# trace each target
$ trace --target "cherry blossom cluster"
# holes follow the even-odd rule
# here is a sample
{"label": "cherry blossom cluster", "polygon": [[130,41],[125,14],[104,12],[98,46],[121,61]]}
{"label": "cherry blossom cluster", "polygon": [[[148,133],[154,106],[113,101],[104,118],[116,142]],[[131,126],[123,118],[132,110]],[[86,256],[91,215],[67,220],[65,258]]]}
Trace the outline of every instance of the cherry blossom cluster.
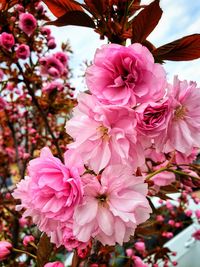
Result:
{"label": "cherry blossom cluster", "polygon": [[[48,148],[43,148],[39,157],[30,161],[28,168],[28,176],[19,183],[12,196],[21,200],[21,205],[16,206],[18,210],[25,209],[24,216],[31,216],[41,231],[45,232],[57,246],[63,245],[68,249],[89,247],[93,238],[105,245],[114,245],[129,241],[137,226],[148,219],[151,212],[151,208],[147,199],[147,194],[151,195],[159,191],[160,186],[165,186],[175,181],[176,164],[187,164],[193,161],[197,155],[200,142],[200,97],[199,90],[194,82],[180,81],[175,76],[173,85],[167,84],[166,75],[163,67],[159,64],[155,63],[153,57],[146,47],[136,43],[128,47],[114,44],[105,45],[97,50],[93,64],[86,70],[86,82],[90,93],[80,93],[78,97],[78,103],[73,112],[73,117],[66,123],[66,131],[74,139],[67,147],[64,163],[54,157]],[[61,65],[68,59],[59,54],[53,56],[41,59],[42,71],[56,77],[62,75]],[[189,169],[184,170],[195,177],[195,172]],[[153,172],[151,184],[147,184]],[[165,166],[171,167],[170,172]]]}

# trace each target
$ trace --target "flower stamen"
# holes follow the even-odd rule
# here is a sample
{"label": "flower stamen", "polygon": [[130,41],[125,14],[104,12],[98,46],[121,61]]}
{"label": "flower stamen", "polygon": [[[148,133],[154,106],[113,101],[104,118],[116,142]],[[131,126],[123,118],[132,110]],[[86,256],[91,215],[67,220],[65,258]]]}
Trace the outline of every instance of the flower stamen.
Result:
{"label": "flower stamen", "polygon": [[176,120],[183,119],[184,119],[185,116],[187,111],[186,107],[182,106],[178,106],[180,107],[176,108],[175,112],[174,115],[175,113],[175,118]]}

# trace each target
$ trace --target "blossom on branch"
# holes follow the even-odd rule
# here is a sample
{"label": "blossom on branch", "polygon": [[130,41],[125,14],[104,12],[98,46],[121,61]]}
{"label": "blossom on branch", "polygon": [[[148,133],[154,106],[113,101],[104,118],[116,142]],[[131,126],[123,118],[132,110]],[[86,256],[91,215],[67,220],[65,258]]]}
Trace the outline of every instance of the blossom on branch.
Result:
{"label": "blossom on branch", "polygon": [[147,220],[151,211],[149,204],[146,198],[147,190],[147,184],[144,183],[142,177],[136,177],[132,175],[132,170],[124,165],[117,165],[113,166],[110,166],[105,169],[101,175],[95,176],[88,174],[81,177],[84,185],[84,195],[83,202],[75,209],[74,218],[74,234],[80,241],[85,242],[89,241],[91,237],[94,237],[105,245],[114,245],[118,243],[122,245],[123,242],[127,242],[134,233],[136,226],[141,223]]}
{"label": "blossom on branch", "polygon": [[86,74],[86,82],[89,89],[101,102],[105,104],[124,105],[132,107],[138,103],[142,103],[150,101],[156,101],[163,97],[165,93],[166,77],[165,71],[161,65],[155,63],[152,55],[147,48],[138,43],[136,43],[128,47],[125,47],[120,45],[114,44],[105,45],[98,49],[95,55],[94,64],[87,69]]}

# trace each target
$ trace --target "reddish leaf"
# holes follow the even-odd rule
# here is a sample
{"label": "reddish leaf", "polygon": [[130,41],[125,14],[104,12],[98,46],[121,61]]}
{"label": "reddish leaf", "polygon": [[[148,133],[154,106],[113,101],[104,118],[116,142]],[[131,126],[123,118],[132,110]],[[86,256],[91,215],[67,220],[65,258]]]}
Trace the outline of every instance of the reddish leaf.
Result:
{"label": "reddish leaf", "polygon": [[37,266],[39,267],[43,267],[45,263],[47,263],[51,254],[53,247],[53,246],[50,242],[50,238],[45,234],[43,233],[40,238],[40,240],[38,244],[37,255]]}
{"label": "reddish leaf", "polygon": [[64,26],[68,25],[83,26],[93,28],[95,27],[95,25],[91,17],[86,14],[85,12],[80,11],[76,10],[78,11],[70,11],[66,13],[62,16],[57,19],[57,20],[50,22],[46,23],[46,25]]}
{"label": "reddish leaf", "polygon": [[82,11],[82,8],[77,2],[68,0],[43,0],[43,2],[47,5],[50,10],[56,17],[60,17],[67,13],[69,11],[73,11],[75,10]]}
{"label": "reddish leaf", "polygon": [[164,60],[183,61],[191,60],[196,59],[200,57],[200,34],[193,34],[174,41],[170,43],[164,45],[156,49],[152,52],[155,58],[159,60],[160,61]]}
{"label": "reddish leaf", "polygon": [[96,15],[100,14],[104,14],[102,13],[105,12],[106,3],[102,2],[104,1],[96,0],[86,0],[84,1],[89,9],[90,10]]}
{"label": "reddish leaf", "polygon": [[154,29],[158,23],[162,15],[162,10],[159,5],[159,0],[156,0],[154,1],[143,9],[137,16],[133,18],[132,23],[132,42],[138,42],[142,43]]}
{"label": "reddish leaf", "polygon": [[4,0],[0,0],[0,11],[2,11],[6,9],[7,3],[6,2],[8,1]]}

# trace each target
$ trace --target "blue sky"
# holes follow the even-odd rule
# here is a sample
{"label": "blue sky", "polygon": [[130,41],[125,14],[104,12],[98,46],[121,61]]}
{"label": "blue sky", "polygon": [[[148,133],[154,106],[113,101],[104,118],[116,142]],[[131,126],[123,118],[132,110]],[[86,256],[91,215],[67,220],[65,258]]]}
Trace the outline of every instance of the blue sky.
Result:
{"label": "blue sky", "polygon": [[[161,0],[161,6],[164,12],[162,17],[157,27],[149,37],[149,41],[152,41],[155,46],[159,46],[166,43],[190,34],[196,33],[200,33],[200,0]],[[74,52],[70,60],[74,75],[72,82],[75,87],[80,90],[84,90],[85,89],[81,78],[77,77],[84,72],[81,70],[81,63],[85,60],[92,60],[94,56],[96,49],[102,45],[100,44],[106,43],[106,40],[102,41],[99,40],[99,36],[91,29],[82,27],[68,26],[59,28],[52,26],[52,31],[58,44],[64,41],[69,40],[72,48]],[[173,81],[173,76],[178,74],[180,79],[195,80],[200,85],[200,59],[186,62],[167,62],[164,66],[167,72],[169,82]],[[148,3],[152,1],[144,0],[143,3]]]}

